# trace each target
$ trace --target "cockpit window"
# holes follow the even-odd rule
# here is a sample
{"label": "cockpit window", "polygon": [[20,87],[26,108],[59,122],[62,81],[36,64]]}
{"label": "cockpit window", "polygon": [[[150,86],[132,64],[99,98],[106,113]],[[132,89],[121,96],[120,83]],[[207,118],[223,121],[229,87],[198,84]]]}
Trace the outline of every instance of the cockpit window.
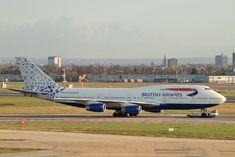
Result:
{"label": "cockpit window", "polygon": [[205,88],[205,90],[211,90],[211,88]]}

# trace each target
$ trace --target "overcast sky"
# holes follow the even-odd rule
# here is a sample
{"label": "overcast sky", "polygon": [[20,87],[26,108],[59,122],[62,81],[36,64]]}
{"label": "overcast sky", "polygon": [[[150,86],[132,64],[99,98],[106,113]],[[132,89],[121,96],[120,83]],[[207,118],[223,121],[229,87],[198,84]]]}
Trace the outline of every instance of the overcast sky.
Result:
{"label": "overcast sky", "polygon": [[235,51],[235,0],[0,0],[0,52],[1,56],[12,57],[17,56],[40,57],[46,57],[50,55],[58,55],[69,58],[161,58],[165,52],[168,57],[212,57],[221,52],[227,55],[231,55],[232,51]]}

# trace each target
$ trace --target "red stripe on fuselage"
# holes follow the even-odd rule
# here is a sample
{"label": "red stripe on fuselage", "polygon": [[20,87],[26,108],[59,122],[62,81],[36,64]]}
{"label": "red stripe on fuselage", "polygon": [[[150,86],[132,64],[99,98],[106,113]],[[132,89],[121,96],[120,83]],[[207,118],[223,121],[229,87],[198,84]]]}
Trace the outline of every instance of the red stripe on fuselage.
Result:
{"label": "red stripe on fuselage", "polygon": [[197,89],[193,88],[167,88],[166,90],[180,91],[197,91]]}

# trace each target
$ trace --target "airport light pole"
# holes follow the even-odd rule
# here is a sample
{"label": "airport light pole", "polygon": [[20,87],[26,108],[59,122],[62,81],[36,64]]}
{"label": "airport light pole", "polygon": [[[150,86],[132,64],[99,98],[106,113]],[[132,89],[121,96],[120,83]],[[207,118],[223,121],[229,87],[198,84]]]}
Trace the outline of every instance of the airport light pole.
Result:
{"label": "airport light pole", "polygon": [[62,78],[63,76],[63,81],[61,82],[66,83],[68,81],[66,79],[65,68],[62,69],[63,73]]}

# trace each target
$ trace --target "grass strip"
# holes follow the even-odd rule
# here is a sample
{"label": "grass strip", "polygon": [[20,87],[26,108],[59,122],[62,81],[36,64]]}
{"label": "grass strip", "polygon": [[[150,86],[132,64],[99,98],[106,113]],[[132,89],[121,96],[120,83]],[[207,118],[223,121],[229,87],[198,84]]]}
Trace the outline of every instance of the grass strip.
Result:
{"label": "grass strip", "polygon": [[41,150],[39,149],[25,148],[1,148],[0,146],[0,154],[9,153],[14,153],[25,152],[32,151]]}
{"label": "grass strip", "polygon": [[[26,130],[45,131],[71,132],[87,133],[98,134],[104,134],[127,135],[141,136],[162,137],[188,138],[207,139],[218,139],[235,140],[235,126],[231,125],[219,124],[182,124],[160,123],[155,124],[135,123],[94,123],[90,122],[86,123],[82,122],[28,122],[25,124],[20,124],[16,122],[0,122],[0,129]],[[174,131],[169,131],[169,128],[174,128]]]}

